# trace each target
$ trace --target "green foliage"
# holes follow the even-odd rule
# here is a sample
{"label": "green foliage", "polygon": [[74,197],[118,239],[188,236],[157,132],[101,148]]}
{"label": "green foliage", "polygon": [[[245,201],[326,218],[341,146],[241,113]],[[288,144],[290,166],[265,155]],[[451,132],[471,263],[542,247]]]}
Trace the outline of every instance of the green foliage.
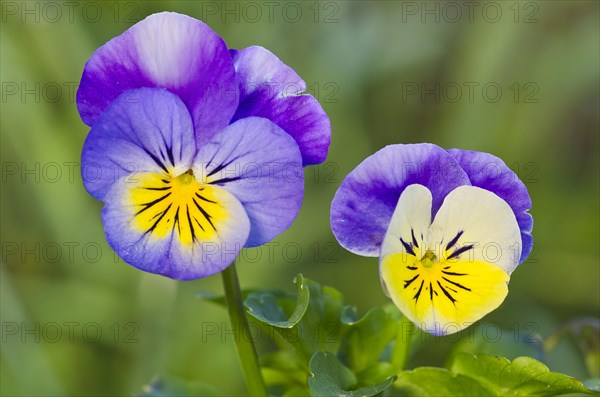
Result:
{"label": "green foliage", "polygon": [[248,294],[245,303],[249,315],[267,329],[268,335],[275,335],[275,340],[281,350],[269,353],[261,358],[263,374],[271,390],[283,394],[289,393],[323,395],[336,390],[335,394],[354,395],[374,395],[389,387],[396,372],[401,369],[389,362],[395,351],[394,347],[403,323],[399,312],[392,306],[374,308],[358,320],[355,308],[344,305],[339,291],[298,275],[295,280],[297,296],[286,294],[253,292]]}
{"label": "green foliage", "polygon": [[448,369],[432,368],[425,367],[400,373],[395,386],[409,395],[420,396],[452,396],[456,395],[467,396],[552,396],[573,393],[595,394],[576,379],[559,373],[552,372],[542,363],[530,357],[519,357],[511,361],[503,357],[484,355],[475,356],[467,353],[459,353],[454,356]]}
{"label": "green foliage", "polygon": [[475,397],[492,396],[494,395],[475,380],[466,376],[455,374],[443,368],[425,367],[421,367],[410,371],[406,371],[398,374],[398,378],[394,385],[398,390],[408,396],[456,396]]}
{"label": "green foliage", "polygon": [[[533,334],[502,332],[500,339],[487,340],[480,328],[475,328],[471,336],[458,343],[449,357],[447,368],[422,367],[403,372],[410,355],[410,347],[419,334],[411,323],[404,318],[393,305],[372,308],[360,319],[355,308],[344,305],[340,291],[297,275],[295,279],[296,294],[252,291],[244,295],[249,317],[274,336],[279,349],[261,356],[262,371],[271,393],[275,395],[352,396],[370,396],[384,393],[394,383],[394,394],[401,393],[411,396],[547,396],[571,393],[594,393],[577,380],[559,373],[550,372],[544,364],[533,358],[519,355],[527,354],[539,357],[543,356],[541,337]],[[512,362],[501,356],[505,354],[515,358]],[[487,355],[483,351],[498,355]]]}
{"label": "green foliage", "polygon": [[[288,296],[271,292],[260,292],[250,293],[245,301],[245,305],[248,309],[248,313],[257,319],[271,326],[279,328],[291,328],[297,324],[303,317],[307,309],[309,302],[309,292],[308,288],[302,281],[302,277],[300,274],[295,281],[297,288],[297,297],[296,302],[292,304],[291,300]],[[292,311],[291,315],[288,317],[285,311]]]}
{"label": "green foliage", "polygon": [[373,396],[379,394],[390,386],[394,380],[396,376],[391,376],[380,383],[365,387],[357,388],[358,380],[356,376],[350,369],[345,366],[331,353],[316,352],[313,356],[310,362],[310,368],[312,375],[308,380],[310,392],[312,396],[346,396],[350,397],[367,396]]}
{"label": "green foliage", "polygon": [[[378,362],[385,349],[396,336],[399,330],[399,325],[401,316],[397,310],[387,310],[381,307],[372,308],[362,319],[348,325],[351,326],[347,334],[347,345],[346,352],[353,371],[359,372],[368,369]],[[372,336],[377,334],[377,338]]]}

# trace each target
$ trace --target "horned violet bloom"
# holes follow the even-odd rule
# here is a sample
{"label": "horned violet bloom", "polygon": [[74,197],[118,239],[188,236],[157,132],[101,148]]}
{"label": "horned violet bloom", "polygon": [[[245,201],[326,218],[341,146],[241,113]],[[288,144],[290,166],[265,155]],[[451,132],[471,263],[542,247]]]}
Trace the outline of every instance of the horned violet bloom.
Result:
{"label": "horned violet bloom", "polygon": [[450,334],[465,328],[498,307],[506,297],[510,275],[530,254],[533,242],[531,234],[533,219],[527,211],[531,208],[531,201],[525,186],[515,173],[501,160],[491,154],[454,149],[447,151],[433,144],[389,145],[366,159],[347,176],[336,193],[331,206],[331,224],[333,232],[342,246],[358,255],[379,257],[380,276],[385,291],[406,317],[427,332],[438,335]]}
{"label": "horned violet bloom", "polygon": [[140,269],[182,280],[199,278],[219,272],[231,264],[242,248],[263,245],[289,227],[299,211],[303,195],[302,166],[324,162],[330,141],[330,122],[314,97],[302,93],[306,84],[293,70],[264,48],[252,47],[241,50],[228,50],[223,40],[204,23],[180,14],[163,13],[150,16],[99,48],[86,64],[77,96],[78,109],[84,122],[92,127],[83,147],[82,174],[85,186],[90,194],[103,202],[102,219],[108,242],[124,261]]}

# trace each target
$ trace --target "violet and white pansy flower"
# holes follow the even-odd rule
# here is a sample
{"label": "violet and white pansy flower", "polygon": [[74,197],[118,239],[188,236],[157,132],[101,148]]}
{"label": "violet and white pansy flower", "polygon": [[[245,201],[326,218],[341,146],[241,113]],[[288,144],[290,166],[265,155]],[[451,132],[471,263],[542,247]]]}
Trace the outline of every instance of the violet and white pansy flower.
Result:
{"label": "violet and white pansy flower", "polygon": [[510,275],[530,254],[533,242],[531,234],[533,220],[529,212],[531,201],[525,185],[503,161],[490,154],[456,149],[446,150],[432,144],[389,145],[366,159],[349,173],[336,193],[331,206],[331,227],[341,246],[358,255],[379,257],[380,276],[385,291],[405,316],[425,331],[437,335],[445,335],[460,331],[500,306],[507,294]]}
{"label": "violet and white pansy flower", "polygon": [[85,187],[91,195],[103,202],[102,219],[108,242],[124,261],[142,270],[181,280],[195,279],[220,272],[233,262],[242,248],[265,244],[289,227],[299,211],[303,196],[303,167],[325,161],[330,140],[329,119],[314,97],[302,93],[307,85],[293,70],[264,48],[252,47],[241,50],[228,50],[223,40],[203,22],[177,13],[159,13],[148,17],[98,49],[86,64],[77,96],[77,105],[83,121],[91,127],[82,151],[82,175]]}

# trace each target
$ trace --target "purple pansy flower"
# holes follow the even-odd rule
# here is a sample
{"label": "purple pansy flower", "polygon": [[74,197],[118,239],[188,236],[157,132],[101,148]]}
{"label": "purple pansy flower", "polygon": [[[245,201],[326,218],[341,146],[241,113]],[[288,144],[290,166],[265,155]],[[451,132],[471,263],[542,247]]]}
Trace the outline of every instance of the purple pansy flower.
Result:
{"label": "purple pansy flower", "polygon": [[77,96],[77,105],[83,121],[92,128],[85,142],[82,155],[82,174],[85,187],[91,195],[105,203],[102,218],[108,242],[124,261],[143,270],[181,280],[194,279],[214,274],[229,266],[242,248],[265,244],[289,227],[299,211],[303,195],[303,167],[325,161],[330,140],[330,122],[319,103],[310,95],[302,94],[306,84],[293,70],[264,48],[252,47],[241,50],[228,50],[223,40],[203,22],[177,13],[159,13],[148,17],[98,49],[86,64]]}
{"label": "purple pansy flower", "polygon": [[505,298],[510,274],[531,252],[533,241],[531,234],[533,219],[527,211],[531,208],[531,201],[525,185],[503,161],[491,154],[456,149],[446,150],[432,144],[389,145],[363,161],[344,180],[333,199],[331,207],[331,225],[335,236],[343,247],[359,255],[379,257],[381,279],[386,292],[409,319],[426,331],[435,334],[448,334],[459,331],[499,306]]}

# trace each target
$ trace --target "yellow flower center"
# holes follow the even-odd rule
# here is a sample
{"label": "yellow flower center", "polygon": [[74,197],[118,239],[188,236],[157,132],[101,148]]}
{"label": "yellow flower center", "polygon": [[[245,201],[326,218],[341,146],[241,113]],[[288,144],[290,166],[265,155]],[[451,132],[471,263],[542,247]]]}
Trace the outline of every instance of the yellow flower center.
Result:
{"label": "yellow flower center", "polygon": [[424,255],[421,259],[419,263],[424,267],[426,268],[430,268],[432,266],[437,262],[437,258],[435,254],[431,250],[427,250]]}
{"label": "yellow flower center", "polygon": [[171,231],[178,234],[180,241],[185,244],[189,244],[198,239],[205,240],[211,240],[215,238],[218,225],[230,216],[218,200],[219,195],[218,188],[208,184],[201,183],[196,179],[191,169],[178,176],[149,173],[136,175],[137,183],[132,187],[128,199],[128,204],[134,207],[133,223],[138,228],[148,234],[164,237]]}

